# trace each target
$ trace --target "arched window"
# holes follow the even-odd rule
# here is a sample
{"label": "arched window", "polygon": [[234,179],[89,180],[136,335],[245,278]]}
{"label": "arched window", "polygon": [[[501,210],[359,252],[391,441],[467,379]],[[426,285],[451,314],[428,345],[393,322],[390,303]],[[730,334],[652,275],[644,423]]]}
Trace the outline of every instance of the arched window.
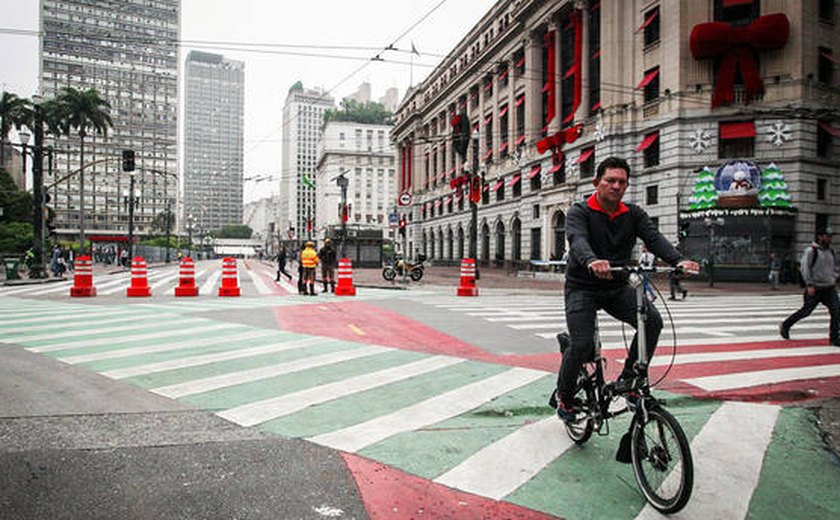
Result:
{"label": "arched window", "polygon": [[554,241],[552,259],[561,260],[566,250],[565,218],[564,212],[558,210],[552,218],[552,232]]}
{"label": "arched window", "polygon": [[445,240],[444,233],[443,229],[439,229],[438,232],[438,236],[439,254],[441,259],[442,259],[446,258],[445,254],[444,241]]}
{"label": "arched window", "polygon": [[502,265],[504,261],[505,257],[505,225],[500,221],[496,223],[495,233],[496,245],[494,259],[497,265]]}
{"label": "arched window", "polygon": [[453,232],[451,227],[447,229],[447,251],[449,260],[453,260],[454,256],[453,233]]}
{"label": "arched window", "polygon": [[456,258],[462,259],[465,258],[464,249],[465,251],[465,236],[463,227],[459,225],[458,230],[458,236],[457,241],[458,247],[457,254]]}
{"label": "arched window", "polygon": [[516,261],[521,260],[521,222],[519,218],[515,217],[512,223],[511,229],[512,237],[512,241],[511,258]]}
{"label": "arched window", "polygon": [[429,245],[430,243],[429,252],[429,258],[436,258],[435,251],[435,234],[434,230],[430,230],[429,239]]}
{"label": "arched window", "polygon": [[482,246],[481,251],[481,261],[483,265],[488,265],[490,260],[490,234],[489,227],[485,221],[481,228],[481,242]]}

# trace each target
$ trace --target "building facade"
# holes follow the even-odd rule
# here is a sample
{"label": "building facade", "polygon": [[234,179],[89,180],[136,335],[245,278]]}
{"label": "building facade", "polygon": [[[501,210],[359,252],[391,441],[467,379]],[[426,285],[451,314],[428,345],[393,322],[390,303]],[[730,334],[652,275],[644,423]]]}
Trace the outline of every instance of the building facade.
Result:
{"label": "building facade", "polygon": [[396,202],[396,176],[395,149],[389,138],[392,125],[365,124],[350,122],[331,121],[326,124],[319,142],[316,181],[317,186],[316,201],[318,212],[316,219],[316,238],[329,237],[329,229],[341,226],[342,218],[341,208],[342,194],[337,179],[342,173],[348,181],[346,190],[347,216],[346,226],[356,229],[381,230],[383,238],[394,239],[394,229],[390,226],[388,216],[393,212]]}
{"label": "building facade", "polygon": [[[571,205],[592,193],[592,176],[598,163],[609,155],[627,158],[633,171],[626,199],[643,206],[666,235],[681,245],[689,256],[718,266],[764,273],[770,251],[792,260],[813,236],[816,226],[840,224],[840,175],[838,57],[840,44],[835,1],[787,2],[780,0],[701,0],[686,2],[655,0],[499,1],[421,84],[408,94],[398,110],[393,134],[399,154],[399,190],[411,193],[415,202],[408,213],[410,242],[432,258],[455,260],[465,255],[471,222],[462,162],[453,151],[453,116],[468,117],[471,131],[467,162],[482,178],[477,224],[477,255],[480,263],[512,263],[561,258],[566,248],[565,215]],[[740,206],[717,201],[732,189],[732,168],[748,171],[755,195]],[[712,187],[714,203],[698,204],[705,188]],[[780,197],[790,203],[764,204],[766,198]],[[731,40],[746,43],[718,45]]]}
{"label": "building facade", "polygon": [[183,215],[192,215],[198,228],[206,232],[219,229],[227,225],[237,225],[243,222],[244,97],[245,77],[244,62],[226,59],[222,55],[192,51],[187,56],[185,67],[183,195]]}
{"label": "building facade", "polygon": [[305,89],[299,81],[290,88],[283,109],[282,159],[280,185],[280,195],[283,206],[281,210],[281,219],[276,226],[279,232],[284,233],[292,240],[304,240],[312,237],[317,216],[315,201],[316,195],[315,173],[317,161],[318,142],[325,111],[334,107],[334,99],[321,89]]}
{"label": "building facade", "polygon": [[110,113],[114,125],[105,137],[89,129],[83,143],[84,157],[80,153],[82,145],[77,129],[71,129],[69,136],[48,137],[46,143],[55,149],[54,176],[45,178],[55,211],[57,232],[60,238],[78,239],[80,223],[80,168],[84,165],[84,207],[86,235],[89,240],[113,241],[126,240],[128,227],[129,176],[121,171],[121,150],[130,149],[136,151],[135,234],[141,236],[153,233],[152,221],[175,203],[178,193],[177,160],[178,112],[178,52],[180,29],[180,0],[127,0],[123,2],[101,2],[93,0],[41,0],[40,89],[44,99],[54,98],[64,86],[84,90],[94,87],[111,106]]}

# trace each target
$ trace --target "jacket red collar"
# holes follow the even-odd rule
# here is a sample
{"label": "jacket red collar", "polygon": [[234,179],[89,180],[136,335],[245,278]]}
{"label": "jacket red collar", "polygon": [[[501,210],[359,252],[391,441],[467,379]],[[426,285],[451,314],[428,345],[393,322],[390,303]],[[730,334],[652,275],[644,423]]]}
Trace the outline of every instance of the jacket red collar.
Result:
{"label": "jacket red collar", "polygon": [[597,194],[593,193],[587,200],[587,204],[590,209],[594,210],[608,215],[611,220],[629,211],[629,208],[623,202],[619,202],[618,208],[615,212],[611,214],[606,211],[600,204],[597,198]]}

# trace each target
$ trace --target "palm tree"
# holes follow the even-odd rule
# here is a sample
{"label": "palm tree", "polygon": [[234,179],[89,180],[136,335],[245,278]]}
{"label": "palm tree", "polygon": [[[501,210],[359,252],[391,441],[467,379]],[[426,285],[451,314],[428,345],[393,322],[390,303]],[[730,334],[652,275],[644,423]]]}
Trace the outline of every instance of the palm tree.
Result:
{"label": "palm tree", "polygon": [[19,128],[23,122],[21,118],[23,117],[27,103],[25,99],[19,97],[15,94],[4,91],[0,97],[0,164],[5,163],[5,147],[3,146],[13,125]]}
{"label": "palm tree", "polygon": [[106,136],[108,128],[113,126],[111,118],[107,111],[110,109],[110,103],[101,97],[100,93],[93,87],[86,90],[78,90],[72,87],[64,87],[56,97],[64,120],[57,126],[69,135],[70,129],[77,129],[80,140],[80,182],[79,186],[80,244],[80,250],[85,252],[85,223],[84,200],[84,140],[89,129]]}

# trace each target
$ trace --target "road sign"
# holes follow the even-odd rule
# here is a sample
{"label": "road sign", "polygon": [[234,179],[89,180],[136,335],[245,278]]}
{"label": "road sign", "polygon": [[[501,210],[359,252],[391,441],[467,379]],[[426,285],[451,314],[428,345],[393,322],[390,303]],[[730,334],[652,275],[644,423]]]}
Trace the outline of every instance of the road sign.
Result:
{"label": "road sign", "polygon": [[406,206],[410,204],[412,198],[409,192],[402,192],[399,196],[398,201],[400,206]]}
{"label": "road sign", "polygon": [[396,213],[393,213],[389,214],[389,225],[393,227],[397,225],[399,220],[399,215]]}

